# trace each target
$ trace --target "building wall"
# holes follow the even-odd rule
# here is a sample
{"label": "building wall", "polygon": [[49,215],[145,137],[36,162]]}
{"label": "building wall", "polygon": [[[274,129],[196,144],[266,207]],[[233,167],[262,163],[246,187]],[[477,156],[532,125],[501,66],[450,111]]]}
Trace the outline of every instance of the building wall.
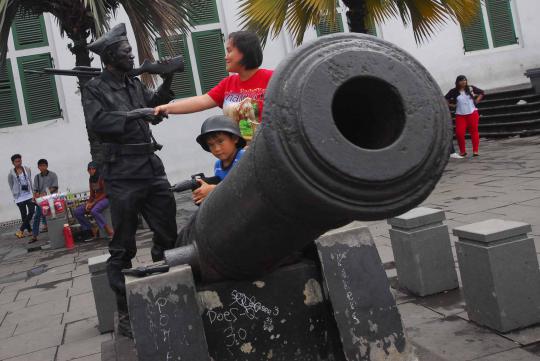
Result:
{"label": "building wall", "polygon": [[[511,0],[519,44],[501,48],[485,50],[464,54],[460,26],[450,23],[423,45],[416,45],[410,28],[404,28],[400,21],[396,20],[377,26],[377,35],[407,50],[421,62],[433,75],[443,90],[450,89],[457,74],[466,74],[472,83],[485,89],[525,83],[529,81],[522,75],[526,69],[540,66],[540,38],[537,31],[540,20],[540,2],[536,0]],[[87,189],[86,165],[90,158],[83,113],[75,77],[57,76],[56,81],[63,118],[30,125],[24,123],[20,126],[0,129],[0,164],[6,175],[11,166],[9,157],[14,153],[21,153],[25,164],[31,166],[33,173],[37,171],[37,160],[43,157],[49,160],[50,169],[58,173],[61,190],[82,191]],[[200,129],[201,124],[209,115],[219,113],[219,108],[196,114],[173,116],[152,129],[156,138],[165,148],[157,154],[163,159],[171,183],[182,180],[195,173],[212,171],[213,158],[199,147],[194,139]],[[56,67],[66,69],[74,67],[75,57],[66,49],[70,39],[61,38],[55,21],[49,16],[45,16],[51,53]],[[221,24],[200,26],[198,30],[220,27],[225,36],[239,28],[238,0],[220,0],[217,5]],[[295,48],[289,35],[282,33],[275,39],[269,41],[264,51],[263,67],[274,69],[287,53]],[[0,185],[0,221],[18,218],[18,211],[13,201],[6,181]],[[129,24],[126,14],[120,11],[113,23],[123,22]],[[305,35],[306,42],[316,38],[316,30],[310,29]],[[196,62],[191,49],[192,64],[196,73]],[[96,56],[92,66],[99,66],[99,57]],[[200,84],[195,76],[196,87],[200,95]],[[136,44],[132,34],[129,30],[131,43]],[[9,46],[13,49],[12,41]]]}

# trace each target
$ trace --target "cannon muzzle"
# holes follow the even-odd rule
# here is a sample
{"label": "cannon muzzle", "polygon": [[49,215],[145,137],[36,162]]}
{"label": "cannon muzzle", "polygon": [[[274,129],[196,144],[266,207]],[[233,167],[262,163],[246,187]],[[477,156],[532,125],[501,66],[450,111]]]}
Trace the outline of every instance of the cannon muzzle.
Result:
{"label": "cannon muzzle", "polygon": [[375,220],[396,216],[418,205],[429,195],[439,179],[447,162],[450,142],[449,112],[438,85],[423,66],[410,55],[394,45],[376,38],[359,34],[339,34],[321,38],[292,52],[276,69],[266,92],[263,119],[251,145],[239,163],[203,203],[193,222],[189,238],[196,243],[186,249],[173,249],[164,253],[168,264],[191,263],[204,281],[218,278],[249,279],[274,269],[291,254],[302,249],[328,230],[344,225],[354,220]]}

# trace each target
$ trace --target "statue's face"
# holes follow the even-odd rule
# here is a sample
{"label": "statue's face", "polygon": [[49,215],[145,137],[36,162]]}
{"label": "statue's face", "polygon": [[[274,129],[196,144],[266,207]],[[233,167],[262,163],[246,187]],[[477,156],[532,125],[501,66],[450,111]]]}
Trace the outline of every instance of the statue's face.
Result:
{"label": "statue's face", "polygon": [[114,58],[114,63],[110,65],[112,65],[117,69],[126,72],[132,70],[134,66],[134,56],[132,52],[132,48],[128,41],[123,41],[118,44]]}

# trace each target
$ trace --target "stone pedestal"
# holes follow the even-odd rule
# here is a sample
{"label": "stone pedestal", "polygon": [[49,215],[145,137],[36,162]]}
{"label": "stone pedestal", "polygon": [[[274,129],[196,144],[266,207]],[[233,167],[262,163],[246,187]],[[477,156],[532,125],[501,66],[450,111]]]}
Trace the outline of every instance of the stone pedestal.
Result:
{"label": "stone pedestal", "polygon": [[139,361],[169,360],[210,361],[202,320],[200,314],[191,268],[187,266],[178,266],[172,268],[166,273],[149,276],[142,278],[126,277],[126,285],[129,313]]}
{"label": "stone pedestal", "polygon": [[484,325],[501,332],[505,332],[524,327],[540,322],[540,272],[533,239],[528,237],[527,233],[531,231],[531,226],[525,223],[493,219],[456,228],[452,232],[460,239],[456,243],[456,247],[467,311],[469,319],[479,324]]}
{"label": "stone pedestal", "polygon": [[228,281],[197,285],[197,302],[190,268],[186,266],[173,267],[170,272],[137,279],[126,277],[126,284],[129,309],[139,360],[176,360],[180,354],[183,360],[255,361],[272,360],[303,361],[307,360],[336,361],[354,360],[377,361],[389,360],[411,361],[416,359],[405,336],[399,313],[389,287],[389,283],[368,228],[365,227],[324,236],[317,240],[318,260],[315,252],[306,258],[257,279],[241,281]]}
{"label": "stone pedestal", "polygon": [[424,207],[418,207],[400,216],[387,220],[392,227],[389,231],[395,260],[399,284],[415,295],[425,296],[460,287],[458,280],[451,248],[450,240],[447,226],[443,224],[445,216],[443,211]]}
{"label": "stone pedestal", "polygon": [[66,213],[62,213],[53,218],[54,217],[46,216],[48,230],[47,234],[49,239],[51,249],[64,248],[65,246],[65,239],[63,233],[64,224],[66,224],[67,220],[65,214]]}
{"label": "stone pedestal", "polygon": [[106,263],[110,255],[105,253],[104,255],[88,258],[88,265],[91,275],[91,281],[99,325],[98,323],[98,328],[101,333],[113,331],[114,327],[114,314],[117,308],[115,295],[113,291],[110,287],[106,271]]}

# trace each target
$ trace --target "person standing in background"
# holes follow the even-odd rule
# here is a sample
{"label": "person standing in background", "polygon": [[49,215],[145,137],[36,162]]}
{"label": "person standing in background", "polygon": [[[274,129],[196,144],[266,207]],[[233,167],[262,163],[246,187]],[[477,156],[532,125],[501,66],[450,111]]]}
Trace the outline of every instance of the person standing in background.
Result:
{"label": "person standing in background", "polygon": [[459,75],[456,79],[455,83],[455,87],[448,92],[445,97],[451,109],[455,109],[456,119],[456,124],[455,131],[461,157],[467,156],[465,144],[465,135],[467,128],[470,134],[473,148],[473,156],[479,156],[479,134],[478,130],[479,116],[478,110],[476,106],[484,97],[484,91],[474,86],[468,84],[467,78],[463,75]]}
{"label": "person standing in background", "polygon": [[21,219],[22,223],[19,230],[15,234],[18,238],[22,238],[26,236],[24,232],[26,230],[28,231],[28,235],[32,233],[30,222],[33,216],[35,208],[32,191],[31,169],[22,165],[22,156],[19,154],[15,154],[11,156],[11,160],[14,167],[10,171],[8,175],[8,183],[12,193],[14,200],[18,207],[21,215]]}
{"label": "person standing in background", "polygon": [[[48,169],[48,161],[45,159],[40,159],[37,164],[40,171],[34,178],[33,187],[34,185],[34,199],[50,194],[57,193],[58,191],[58,178],[56,174]],[[36,242],[39,231],[40,221],[42,220],[46,228],[46,217],[42,214],[42,210],[39,204],[36,204],[36,209],[33,224],[32,239],[30,243]]]}

